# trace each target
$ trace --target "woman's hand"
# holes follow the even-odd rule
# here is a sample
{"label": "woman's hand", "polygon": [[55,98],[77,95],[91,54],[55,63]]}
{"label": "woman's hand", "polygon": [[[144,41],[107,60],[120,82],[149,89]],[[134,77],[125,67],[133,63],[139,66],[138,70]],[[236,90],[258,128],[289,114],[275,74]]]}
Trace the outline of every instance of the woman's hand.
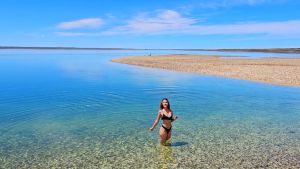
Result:
{"label": "woman's hand", "polygon": [[178,117],[179,116],[174,116],[173,121],[175,121]]}
{"label": "woman's hand", "polygon": [[154,128],[150,127],[152,128],[149,128],[149,131],[153,131]]}

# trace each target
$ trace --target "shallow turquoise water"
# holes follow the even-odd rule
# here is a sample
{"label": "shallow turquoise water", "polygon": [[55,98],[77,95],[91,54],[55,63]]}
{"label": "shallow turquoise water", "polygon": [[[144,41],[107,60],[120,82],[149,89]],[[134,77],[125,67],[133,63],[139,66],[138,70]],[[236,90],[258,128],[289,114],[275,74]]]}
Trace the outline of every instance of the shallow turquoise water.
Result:
{"label": "shallow turquoise water", "polygon": [[[147,68],[110,62],[112,58],[131,55],[147,55],[150,51],[0,51],[0,168],[155,168],[294,168],[300,168],[300,88],[275,85],[213,76],[209,76]],[[179,116],[178,120],[173,123],[172,140],[171,146],[165,147],[159,145],[158,125],[153,132],[147,131],[153,122],[159,107],[159,103],[162,97],[169,98],[174,114]],[[152,55],[163,51],[151,51]]]}

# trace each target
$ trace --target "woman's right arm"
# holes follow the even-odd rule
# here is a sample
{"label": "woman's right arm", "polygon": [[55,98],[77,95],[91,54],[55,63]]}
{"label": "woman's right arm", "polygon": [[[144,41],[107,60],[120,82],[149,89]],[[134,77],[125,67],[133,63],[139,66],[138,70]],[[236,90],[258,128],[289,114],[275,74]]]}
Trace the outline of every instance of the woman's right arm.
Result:
{"label": "woman's right arm", "polygon": [[159,121],[161,117],[161,113],[159,110],[156,118],[152,126],[149,130],[151,131],[155,128]]}

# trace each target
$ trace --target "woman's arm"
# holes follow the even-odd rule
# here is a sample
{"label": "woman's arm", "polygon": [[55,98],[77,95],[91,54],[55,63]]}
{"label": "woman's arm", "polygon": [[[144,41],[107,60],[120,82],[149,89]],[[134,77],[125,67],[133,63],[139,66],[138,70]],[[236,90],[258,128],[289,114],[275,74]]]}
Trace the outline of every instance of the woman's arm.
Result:
{"label": "woman's arm", "polygon": [[[175,121],[178,117],[179,116],[174,116],[171,120],[171,122]],[[172,112],[172,116],[173,114],[173,110],[171,110]]]}
{"label": "woman's arm", "polygon": [[159,111],[155,120],[152,126],[149,130],[151,131],[155,128],[159,121],[161,117],[161,112]]}
{"label": "woman's arm", "polygon": [[177,120],[178,116],[174,116],[171,121],[172,122],[176,120]]}

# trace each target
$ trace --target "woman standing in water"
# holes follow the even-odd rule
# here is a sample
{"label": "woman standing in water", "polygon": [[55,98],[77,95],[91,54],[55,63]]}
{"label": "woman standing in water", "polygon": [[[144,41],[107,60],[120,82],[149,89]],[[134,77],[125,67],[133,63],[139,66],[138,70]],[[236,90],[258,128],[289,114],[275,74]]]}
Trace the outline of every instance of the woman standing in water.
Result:
{"label": "woman standing in water", "polygon": [[173,118],[173,112],[170,107],[170,104],[167,98],[163,98],[161,102],[160,103],[160,110],[159,110],[156,118],[152,126],[149,130],[152,131],[158,123],[160,119],[160,117],[163,121],[162,125],[160,128],[160,135],[161,141],[159,142],[163,145],[165,145],[166,141],[170,139],[171,137],[171,127],[172,127],[171,123],[177,119],[177,116],[174,116]]}

